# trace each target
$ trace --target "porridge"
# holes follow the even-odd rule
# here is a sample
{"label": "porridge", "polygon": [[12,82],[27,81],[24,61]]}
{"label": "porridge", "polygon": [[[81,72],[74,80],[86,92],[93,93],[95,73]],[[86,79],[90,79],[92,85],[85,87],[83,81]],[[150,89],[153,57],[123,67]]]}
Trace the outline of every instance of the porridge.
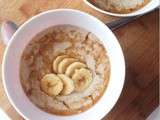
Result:
{"label": "porridge", "polygon": [[21,83],[24,90],[29,99],[38,107],[43,110],[49,113],[61,115],[67,115],[76,114],[84,111],[88,109],[94,105],[100,98],[103,94],[107,86],[109,80],[110,72],[110,66],[109,59],[107,55],[107,52],[104,47],[100,42],[98,38],[93,34],[81,28],[76,27],[68,25],[61,25],[49,28],[36,35],[26,47],[21,58],[20,73]]}
{"label": "porridge", "polygon": [[118,13],[129,13],[139,9],[144,6],[148,3],[149,3],[150,0],[89,0],[89,1],[98,7],[104,10],[113,12]]}

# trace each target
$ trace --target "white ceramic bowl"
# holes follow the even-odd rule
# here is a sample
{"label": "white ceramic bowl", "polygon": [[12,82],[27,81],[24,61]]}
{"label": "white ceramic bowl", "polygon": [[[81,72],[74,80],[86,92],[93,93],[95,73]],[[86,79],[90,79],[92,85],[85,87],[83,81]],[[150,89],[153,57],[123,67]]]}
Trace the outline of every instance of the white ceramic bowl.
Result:
{"label": "white ceramic bowl", "polygon": [[[92,16],[82,12],[76,10],[66,9],[59,9],[57,10],[53,10],[42,13],[32,18],[19,27],[19,29],[15,32],[10,41],[7,47],[4,55],[2,71],[3,83],[5,90],[10,101],[14,107],[25,119],[34,120],[98,120],[105,116],[113,107],[117,101],[119,97],[123,87],[125,75],[125,66],[124,57],[120,46],[116,38],[110,29],[104,24],[96,18]],[[95,34],[102,42],[107,50],[110,59],[111,67],[111,73],[110,77],[109,84],[102,98],[92,107],[88,110],[82,113],[74,115],[68,116],[62,116],[54,115],[47,113],[43,111],[37,107],[28,99],[23,90],[20,82],[19,73],[20,58],[25,47],[29,42],[36,34],[49,27],[57,25],[61,25],[62,24],[68,24],[80,27],[85,29]]]}
{"label": "white ceramic bowl", "polygon": [[110,11],[105,11],[97,7],[91,3],[87,0],[84,0],[85,3],[94,9],[102,13],[113,16],[122,17],[128,17],[135,16],[139,15],[144,14],[151,11],[160,5],[159,0],[151,0],[147,5],[136,11],[129,13],[124,14],[118,13],[108,12]]}

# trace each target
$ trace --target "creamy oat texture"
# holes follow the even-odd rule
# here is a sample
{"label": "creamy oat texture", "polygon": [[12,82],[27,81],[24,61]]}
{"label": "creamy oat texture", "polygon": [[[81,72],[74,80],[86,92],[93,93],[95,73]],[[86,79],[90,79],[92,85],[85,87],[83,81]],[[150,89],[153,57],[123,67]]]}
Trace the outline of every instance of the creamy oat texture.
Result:
{"label": "creamy oat texture", "polygon": [[[60,26],[56,26],[48,29],[42,32],[35,37],[31,41],[27,46],[24,51],[21,59],[20,74],[21,82],[23,87],[26,94],[33,103],[40,108],[48,112],[53,114],[66,115],[74,114],[82,112],[86,110],[92,106],[99,100],[107,86],[109,80],[110,70],[109,57],[108,59],[107,52],[99,41],[98,38],[91,33],[83,29],[68,25],[62,25]],[[78,59],[84,62],[92,73],[92,78],[93,80],[89,87],[83,92],[74,92],[68,95],[49,96],[41,90],[40,81],[45,74],[53,73],[52,64],[53,61],[58,55],[65,54]]]}
{"label": "creamy oat texture", "polygon": [[90,0],[90,1],[99,7],[105,10],[112,11],[110,12],[115,12],[126,13],[131,12],[140,8],[147,4],[150,0]]}

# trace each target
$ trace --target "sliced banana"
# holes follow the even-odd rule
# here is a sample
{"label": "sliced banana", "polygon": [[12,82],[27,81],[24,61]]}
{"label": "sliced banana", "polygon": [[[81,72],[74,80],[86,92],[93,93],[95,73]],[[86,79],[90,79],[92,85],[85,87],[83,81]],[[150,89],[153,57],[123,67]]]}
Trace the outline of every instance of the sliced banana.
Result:
{"label": "sliced banana", "polygon": [[67,67],[65,74],[70,77],[71,77],[74,72],[76,69],[85,68],[87,66],[83,63],[79,62],[75,62],[71,64]]}
{"label": "sliced banana", "polygon": [[57,95],[62,91],[63,87],[63,83],[59,77],[57,75],[53,74],[47,74],[42,78],[41,83],[41,89],[47,94],[51,96],[56,96]]}
{"label": "sliced banana", "polygon": [[75,72],[72,77],[73,81],[74,81],[75,89],[76,92],[81,92],[85,90],[87,88],[88,88],[92,81],[92,74],[88,69],[82,68],[80,69],[76,69]]}
{"label": "sliced banana", "polygon": [[65,73],[67,67],[74,62],[76,62],[78,60],[74,58],[65,58],[59,63],[58,68],[58,73],[63,74]]}
{"label": "sliced banana", "polygon": [[60,55],[62,56],[58,56],[53,62],[53,68],[54,72],[56,72],[57,74],[58,70],[58,65],[63,59],[69,57],[66,55]]}
{"label": "sliced banana", "polygon": [[60,94],[63,95],[67,95],[73,92],[74,90],[74,83],[72,79],[71,79],[67,76],[63,74],[58,74],[58,75],[61,79],[63,83],[64,86],[63,89]]}

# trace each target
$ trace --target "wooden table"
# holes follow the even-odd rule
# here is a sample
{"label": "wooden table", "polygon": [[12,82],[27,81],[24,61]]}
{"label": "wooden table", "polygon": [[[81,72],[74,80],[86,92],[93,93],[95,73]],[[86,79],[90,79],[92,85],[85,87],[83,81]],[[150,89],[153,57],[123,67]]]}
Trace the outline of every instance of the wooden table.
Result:
{"label": "wooden table", "polygon": [[[118,38],[121,45],[123,49],[126,61],[126,79],[123,91],[119,100],[116,105],[112,110],[103,120],[143,120],[158,106],[159,102],[159,93],[158,89],[159,85],[158,81],[159,79],[158,67],[159,45],[158,43],[159,39],[158,35],[159,33],[158,21],[159,21],[158,15],[158,11],[153,11],[155,12],[150,13],[131,23],[119,29],[114,31],[114,32]],[[86,12],[95,16],[101,20],[106,23],[117,18],[109,16],[100,13],[87,6],[82,0],[0,0],[0,24],[5,20],[10,20],[14,21],[19,25],[23,23],[34,15],[39,13],[50,9],[63,8],[69,8],[78,9]],[[11,105],[8,100],[3,88],[2,84],[1,77],[0,77],[0,107],[6,111],[10,117],[14,120],[24,120],[15,110]],[[0,41],[0,64],[2,61],[2,57],[5,49],[5,45]],[[0,71],[0,76],[1,76],[1,69]]]}

